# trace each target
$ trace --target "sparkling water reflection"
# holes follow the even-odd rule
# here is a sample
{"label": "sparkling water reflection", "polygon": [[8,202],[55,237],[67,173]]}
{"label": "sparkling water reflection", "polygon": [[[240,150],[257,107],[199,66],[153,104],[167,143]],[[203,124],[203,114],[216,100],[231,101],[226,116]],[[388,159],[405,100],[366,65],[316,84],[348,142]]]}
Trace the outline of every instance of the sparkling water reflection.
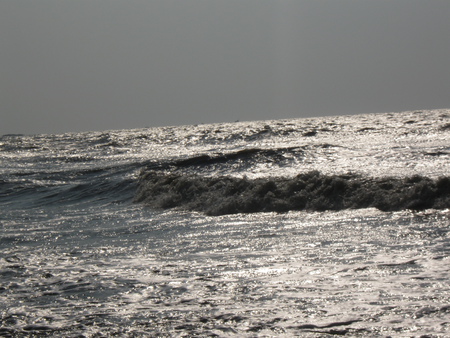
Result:
{"label": "sparkling water reflection", "polygon": [[[132,202],[141,168],[153,166],[188,174],[194,173],[208,177],[220,175],[243,177],[292,176],[312,169],[332,174],[353,172],[373,177],[422,175],[433,178],[448,175],[449,155],[448,110],[360,116],[177,127],[59,135],[9,136],[0,138],[0,224],[0,336],[25,337],[47,336],[62,337],[158,336],[163,337],[219,336],[260,337],[322,337],[328,335],[369,336],[448,336],[450,331],[450,209],[435,210],[383,212],[373,208],[365,209],[315,212],[298,211],[211,216],[177,209],[155,210]],[[175,169],[171,165],[205,155],[223,156],[257,148],[253,159],[241,158],[205,166],[193,165]]]}

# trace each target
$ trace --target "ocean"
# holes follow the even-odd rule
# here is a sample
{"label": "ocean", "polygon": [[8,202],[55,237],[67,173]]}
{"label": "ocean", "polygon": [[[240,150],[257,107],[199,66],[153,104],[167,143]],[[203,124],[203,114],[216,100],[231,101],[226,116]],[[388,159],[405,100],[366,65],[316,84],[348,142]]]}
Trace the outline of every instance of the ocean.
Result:
{"label": "ocean", "polygon": [[45,135],[5,135],[0,138],[0,337],[308,337],[345,336],[450,337],[450,109],[393,113],[199,125]]}

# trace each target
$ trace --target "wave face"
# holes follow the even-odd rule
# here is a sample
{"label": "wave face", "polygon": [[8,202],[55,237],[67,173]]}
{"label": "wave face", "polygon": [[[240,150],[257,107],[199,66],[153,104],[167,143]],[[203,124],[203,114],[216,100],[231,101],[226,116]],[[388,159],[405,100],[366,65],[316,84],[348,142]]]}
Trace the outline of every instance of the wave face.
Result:
{"label": "wave face", "polygon": [[324,175],[316,171],[298,175],[293,178],[267,178],[253,179],[226,177],[204,177],[196,175],[165,174],[155,171],[141,173],[138,190],[134,202],[141,202],[153,208],[172,208],[177,207],[194,211],[200,211],[210,215],[218,215],[238,213],[271,212],[284,212],[292,210],[304,210],[317,211],[351,209],[375,207],[383,211],[392,211],[405,209],[422,210],[431,208],[442,209],[450,207],[450,177],[444,177],[434,180],[420,176],[405,178],[367,178],[355,175],[338,175],[334,176]]}
{"label": "wave face", "polygon": [[[22,208],[83,202],[100,202],[131,201],[136,188],[140,169],[159,171],[162,175],[173,173],[198,182],[202,181],[201,177],[266,178],[271,181],[278,177],[292,178],[301,173],[317,171],[328,177],[352,174],[375,178],[388,177],[411,177],[418,175],[435,179],[442,176],[447,176],[450,153],[448,119],[450,115],[449,111],[427,111],[353,116],[344,116],[297,120],[261,121],[115,131],[66,134],[58,135],[5,135],[0,138],[0,203],[12,207]],[[261,210],[275,209],[266,205]],[[279,203],[293,205],[288,201],[283,202]],[[140,187],[139,194],[146,190]]]}
{"label": "wave face", "polygon": [[[141,172],[134,201],[158,209],[176,208],[203,212],[209,215],[299,210],[323,211],[374,207],[384,211],[390,211],[406,209],[421,210],[429,208],[448,208],[448,162],[450,151],[447,140],[448,132],[447,114],[442,112],[432,116],[421,111],[402,115],[386,114],[357,117],[335,117],[305,122],[301,127],[292,121],[261,123],[234,130],[209,129],[210,133],[199,133],[198,138],[207,147],[198,152],[149,164]],[[226,141],[213,144],[213,138],[221,134]]]}

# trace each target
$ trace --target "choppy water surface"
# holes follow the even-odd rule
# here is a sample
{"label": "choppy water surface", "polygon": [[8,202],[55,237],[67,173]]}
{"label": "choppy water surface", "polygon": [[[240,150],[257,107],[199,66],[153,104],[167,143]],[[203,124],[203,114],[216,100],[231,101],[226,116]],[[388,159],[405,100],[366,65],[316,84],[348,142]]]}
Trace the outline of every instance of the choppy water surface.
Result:
{"label": "choppy water surface", "polygon": [[[407,177],[418,175],[433,178],[447,176],[450,162],[450,111],[427,111],[312,119],[175,127],[74,134],[26,136],[8,135],[0,139],[0,218],[2,230],[0,240],[0,336],[65,336],[69,337],[136,336],[238,336],[242,337],[347,335],[352,336],[448,336],[450,332],[450,209],[401,210],[387,212],[372,208],[314,212],[310,211],[264,212],[215,216],[175,208],[166,210],[133,203],[141,169],[158,169],[161,173],[210,177],[290,177],[313,170],[330,175],[354,173],[369,177]],[[244,157],[231,155],[247,149],[259,149]],[[224,161],[198,161],[228,155]]]}

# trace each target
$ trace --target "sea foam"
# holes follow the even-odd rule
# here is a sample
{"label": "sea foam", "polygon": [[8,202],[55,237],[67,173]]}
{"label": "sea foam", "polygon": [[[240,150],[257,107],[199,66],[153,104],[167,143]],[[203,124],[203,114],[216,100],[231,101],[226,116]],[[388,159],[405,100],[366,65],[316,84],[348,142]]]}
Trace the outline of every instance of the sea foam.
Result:
{"label": "sea foam", "polygon": [[292,178],[265,178],[253,179],[229,177],[205,177],[194,175],[167,174],[154,171],[141,173],[138,190],[134,202],[142,202],[154,208],[172,208],[177,207],[189,210],[204,212],[209,215],[262,212],[285,212],[291,210],[304,210],[317,211],[351,209],[375,207],[383,211],[391,211],[405,209],[422,210],[431,208],[442,209],[450,207],[450,177],[443,177],[434,180],[418,175],[406,178],[371,178],[354,175],[324,175],[317,171],[300,174]]}

